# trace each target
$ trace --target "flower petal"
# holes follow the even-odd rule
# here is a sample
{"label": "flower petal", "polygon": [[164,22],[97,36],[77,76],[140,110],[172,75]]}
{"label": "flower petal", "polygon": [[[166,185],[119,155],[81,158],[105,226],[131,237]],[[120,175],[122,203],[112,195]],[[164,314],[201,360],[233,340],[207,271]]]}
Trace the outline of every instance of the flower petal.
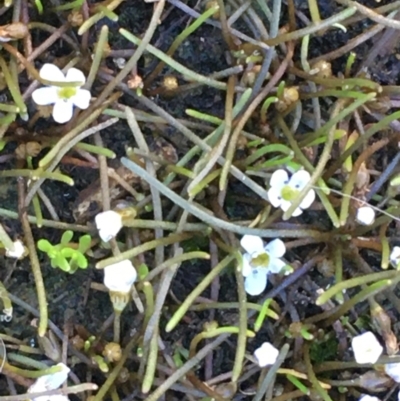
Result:
{"label": "flower petal", "polygon": [[[58,388],[67,380],[68,374],[70,370],[66,365],[62,363],[57,363],[59,364],[55,365],[61,367],[61,371],[55,373],[42,376],[37,379],[28,389],[28,393],[43,392],[45,391],[54,390]],[[35,398],[36,401],[39,398]]]}
{"label": "flower petal", "polygon": [[355,359],[358,364],[365,364],[369,363],[373,364],[376,363],[383,351],[383,348],[373,333],[369,331],[357,336],[353,337],[352,342],[352,347],[354,354]]}
{"label": "flower petal", "polygon": [[271,258],[282,258],[286,251],[286,249],[285,245],[282,240],[278,239],[275,239],[267,244],[264,249],[269,254]]}
{"label": "flower petal", "polygon": [[73,113],[73,105],[71,101],[69,100],[64,100],[58,99],[54,105],[52,115],[54,119],[57,123],[62,124],[67,122],[71,120]]}
{"label": "flower petal", "polygon": [[257,269],[252,269],[252,273],[245,278],[245,290],[249,295],[254,296],[261,294],[265,290],[267,283],[267,278],[268,270],[264,268]]}
{"label": "flower petal", "polygon": [[259,348],[255,350],[254,355],[260,367],[265,367],[269,365],[274,365],[276,361],[279,354],[279,350],[275,348],[272,344],[268,342],[264,342]]}
{"label": "flower petal", "polygon": [[400,247],[396,246],[395,246],[390,254],[390,262],[392,263],[393,267],[397,268],[398,263],[399,265],[400,259]]}
{"label": "flower petal", "polygon": [[249,235],[245,235],[241,238],[240,242],[241,246],[245,249],[245,251],[251,255],[254,253],[259,253],[264,251],[264,246],[263,241],[260,236]]}
{"label": "flower petal", "polygon": [[395,382],[400,383],[400,363],[389,363],[391,364],[386,364],[384,365],[385,373],[392,378]]}
{"label": "flower petal", "polygon": [[309,172],[305,170],[300,170],[295,173],[294,173],[290,179],[289,184],[290,187],[300,190],[302,190],[305,186],[310,180],[311,177]]}
{"label": "flower petal", "polygon": [[86,81],[86,79],[82,71],[79,70],[75,68],[71,68],[67,71],[65,79],[66,82],[82,82],[82,83],[81,87]]}
{"label": "flower petal", "polygon": [[315,192],[312,188],[306,195],[303,199],[299,206],[302,210],[309,208],[314,201],[315,199]]}
{"label": "flower petal", "polygon": [[280,206],[282,202],[281,190],[276,188],[277,187],[271,187],[268,191],[268,199],[272,206],[277,207],[275,208],[280,207]]}
{"label": "flower petal", "polygon": [[78,89],[76,94],[70,98],[70,99],[74,105],[83,110],[88,108],[90,102],[91,96],[91,95],[90,91],[83,89]]}
{"label": "flower petal", "polygon": [[271,176],[270,181],[270,187],[276,188],[280,192],[283,186],[288,184],[289,180],[288,174],[285,170],[281,169],[279,169],[274,172]]}
{"label": "flower petal", "polygon": [[57,88],[55,87],[43,87],[33,91],[32,96],[33,101],[37,104],[43,106],[52,104],[56,103],[59,98],[58,97],[57,92]]}
{"label": "flower petal", "polygon": [[101,212],[95,216],[95,222],[96,226],[99,231],[99,235],[103,242],[107,242],[116,236],[122,227],[122,218],[120,214],[114,211],[110,210],[109,211]]}
{"label": "flower petal", "polygon": [[[281,209],[285,212],[289,209],[292,204],[290,201],[283,200],[281,206],[280,204]],[[302,210],[299,207],[295,209],[295,210],[292,214],[293,218],[294,217],[298,216],[302,214]]]}
{"label": "flower petal", "polygon": [[291,216],[294,217],[296,217],[302,214],[303,210],[302,212],[302,208],[301,210],[299,206],[298,208],[296,208],[294,212],[293,212]]}
{"label": "flower petal", "polygon": [[252,267],[250,264],[252,258],[250,254],[246,253],[242,255],[243,266],[242,267],[242,274],[245,278],[246,277],[251,274],[253,268]]}
{"label": "flower petal", "polygon": [[282,270],[286,265],[286,263],[281,260],[277,258],[272,258],[268,266],[268,271],[271,273],[277,274],[281,272]]}
{"label": "flower petal", "polygon": [[130,290],[137,277],[137,273],[130,260],[124,260],[123,261],[110,265],[104,268],[104,285],[111,291],[119,292],[124,293],[128,293]]}
{"label": "flower petal", "polygon": [[63,73],[60,68],[53,64],[47,63],[41,67],[41,68],[39,73],[41,78],[48,80],[48,81],[65,82],[65,77]]}
{"label": "flower petal", "polygon": [[357,222],[363,225],[370,225],[374,222],[375,218],[375,210],[368,206],[364,206],[359,208],[358,208],[357,212],[356,217]]}

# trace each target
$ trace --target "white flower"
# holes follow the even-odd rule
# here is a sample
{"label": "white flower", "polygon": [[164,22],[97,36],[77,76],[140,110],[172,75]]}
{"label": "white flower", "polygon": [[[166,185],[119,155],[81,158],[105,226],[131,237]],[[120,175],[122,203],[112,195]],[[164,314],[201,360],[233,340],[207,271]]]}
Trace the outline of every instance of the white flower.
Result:
{"label": "white flower", "polygon": [[[70,370],[65,364],[60,363],[55,366],[59,366],[63,369],[59,372],[39,377],[28,389],[28,393],[36,393],[48,391],[57,389],[67,380],[68,374]],[[52,396],[42,396],[36,397],[31,401],[63,401],[68,400],[68,397],[62,395]]]}
{"label": "white flower", "polygon": [[265,367],[269,365],[274,365],[276,361],[279,354],[279,350],[275,348],[272,344],[268,342],[264,342],[259,348],[255,350],[254,355],[257,360],[259,366],[261,367]]}
{"label": "white flower", "polygon": [[[32,93],[32,97],[35,103],[42,106],[54,104],[54,106],[52,114],[55,121],[61,124],[67,122],[72,118],[73,112],[73,105],[81,109],[87,109],[91,98],[89,90],[83,89],[79,86],[75,87],[68,87],[48,86],[37,89]],[[47,80],[57,82],[82,82],[82,86],[86,80],[84,74],[79,70],[75,68],[70,68],[65,75],[58,67],[52,64],[45,63],[40,70],[40,77]]]}
{"label": "white flower", "polygon": [[266,287],[267,283],[267,277],[268,273],[279,273],[286,264],[286,263],[279,259],[285,254],[286,249],[284,243],[279,239],[275,239],[265,246],[262,239],[260,237],[251,235],[244,235],[240,242],[246,253],[242,254],[243,260],[243,266],[242,273],[245,278],[245,290],[250,295],[258,295],[262,293]]}
{"label": "white flower", "polygon": [[[287,211],[291,205],[293,201],[310,180],[310,174],[304,170],[300,170],[293,174],[290,179],[287,172],[282,169],[275,171],[272,175],[270,181],[270,188],[268,191],[269,202],[275,207],[280,207],[283,211]],[[310,189],[300,204],[298,208],[297,207],[291,216],[299,216],[303,210],[309,207],[315,199],[315,190]]]}
{"label": "white flower", "polygon": [[354,354],[355,359],[358,364],[366,364],[370,363],[372,364],[376,363],[383,351],[383,348],[373,333],[369,331],[360,335],[353,337],[352,342],[352,347]]}
{"label": "white flower", "polygon": [[389,363],[391,364],[386,364],[384,365],[385,373],[395,381],[395,382],[400,383],[400,363]]}
{"label": "white flower", "polygon": [[393,267],[398,268],[400,267],[400,247],[396,246],[395,246],[392,251],[390,255],[390,261],[393,266]]}
{"label": "white flower", "polygon": [[135,281],[137,277],[137,273],[131,262],[128,260],[123,260],[123,261],[110,265],[104,268],[104,284],[110,291],[124,293],[128,293],[131,289],[132,285]]}
{"label": "white flower", "polygon": [[22,241],[18,240],[14,242],[14,248],[13,250],[9,249],[6,248],[5,254],[7,257],[19,259],[25,254],[25,249],[23,244]]}
{"label": "white flower", "polygon": [[110,210],[108,211],[102,212],[96,215],[95,220],[96,226],[99,231],[99,235],[103,242],[107,242],[116,236],[122,227],[122,218],[120,214],[114,211]]}
{"label": "white flower", "polygon": [[380,401],[380,399],[374,396],[371,396],[366,394],[362,394],[360,398],[359,397],[359,401]]}
{"label": "white flower", "polygon": [[356,220],[359,224],[366,225],[372,225],[375,219],[375,213],[374,209],[369,206],[363,206],[357,209]]}

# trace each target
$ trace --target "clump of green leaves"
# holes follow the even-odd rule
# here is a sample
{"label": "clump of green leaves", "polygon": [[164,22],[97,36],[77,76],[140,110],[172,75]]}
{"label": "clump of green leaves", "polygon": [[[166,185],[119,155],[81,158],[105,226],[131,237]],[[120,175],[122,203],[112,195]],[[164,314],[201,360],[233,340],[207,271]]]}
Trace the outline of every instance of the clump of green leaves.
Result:
{"label": "clump of green leaves", "polygon": [[68,230],[62,235],[61,242],[57,245],[53,245],[48,241],[44,239],[39,240],[37,244],[38,249],[47,254],[51,261],[51,266],[54,268],[59,268],[64,271],[72,274],[79,268],[85,269],[88,265],[88,261],[84,254],[90,248],[91,240],[91,235],[84,235],[79,238],[78,248],[71,247],[71,241],[74,233],[70,230]]}

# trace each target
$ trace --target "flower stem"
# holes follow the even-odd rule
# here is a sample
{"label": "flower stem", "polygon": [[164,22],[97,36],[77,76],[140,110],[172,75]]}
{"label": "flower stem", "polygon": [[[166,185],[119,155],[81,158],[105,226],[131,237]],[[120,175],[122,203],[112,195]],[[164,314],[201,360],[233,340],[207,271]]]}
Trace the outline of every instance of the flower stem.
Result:
{"label": "flower stem", "polygon": [[235,259],[235,255],[228,255],[213,268],[187,297],[170,319],[166,326],[165,331],[169,332],[173,330],[185,314],[191,305],[194,301],[211,283],[214,279],[216,277]]}
{"label": "flower stem", "polygon": [[[196,348],[200,341],[218,336],[222,334],[230,333],[233,334],[239,334],[240,329],[238,327],[228,326],[226,327],[220,327],[215,329],[211,331],[204,331],[196,335],[192,340],[190,344],[189,353],[189,357],[192,358],[196,353]],[[255,333],[249,330],[246,330],[244,335],[250,338],[255,338]]]}
{"label": "flower stem", "polygon": [[48,311],[47,306],[46,293],[39,261],[34,240],[28,218],[26,209],[24,206],[24,199],[22,196],[25,192],[20,189],[24,183],[22,181],[18,183],[19,189],[19,210],[21,221],[26,243],[28,248],[31,267],[35,282],[40,313],[39,318],[38,336],[43,337],[47,331],[48,319]]}
{"label": "flower stem", "polygon": [[353,15],[356,11],[356,7],[350,7],[322,21],[318,24],[314,24],[298,30],[277,36],[277,37],[265,41],[266,44],[270,46],[275,46],[282,43],[293,40],[301,38],[306,35],[310,35],[321,30],[328,28],[334,24],[338,23],[348,18]]}
{"label": "flower stem", "polygon": [[8,295],[8,293],[3,283],[0,280],[0,298],[2,299],[3,303],[3,313],[5,313],[10,316],[12,316],[12,313],[13,309],[11,301]]}
{"label": "flower stem", "polygon": [[117,378],[127,359],[131,354],[133,348],[138,341],[139,335],[134,335],[130,340],[123,352],[121,359],[108,376],[107,379],[99,390],[95,396],[94,394],[92,401],[101,401],[105,399],[105,396]]}
{"label": "flower stem", "polygon": [[143,378],[142,385],[142,393],[147,394],[150,390],[153,384],[156,369],[157,365],[158,345],[159,329],[157,325],[153,332],[149,346],[149,352],[147,360],[147,364],[145,374]]}
{"label": "flower stem", "polygon": [[381,280],[372,284],[368,286],[358,293],[353,297],[342,305],[332,314],[324,321],[323,326],[328,327],[345,314],[357,304],[372,296],[373,296],[390,287],[396,284],[400,281],[399,274],[395,279],[391,279]]}
{"label": "flower stem", "polygon": [[4,248],[9,249],[7,250],[14,251],[15,250],[14,245],[14,243],[5,230],[1,223],[0,224],[0,241],[4,246]]}
{"label": "flower stem", "polygon": [[[193,71],[184,66],[153,46],[149,44],[146,46],[146,50],[148,51],[156,57],[165,62],[168,66],[172,68],[184,76],[186,80],[202,83],[208,86],[223,90],[225,90],[227,86],[226,83],[214,80],[214,79],[204,76]],[[142,40],[140,39],[125,29],[121,28],[119,31],[121,35],[131,42],[139,46]]]}
{"label": "flower stem", "polygon": [[[171,190],[142,168],[127,158],[123,157],[121,160],[123,165],[133,172],[137,174],[147,181],[151,185],[156,187],[159,191],[185,210],[192,214],[201,220],[213,227],[217,227],[223,229],[243,235],[250,234],[268,238],[287,237],[299,238],[312,236],[313,237],[318,238],[323,242],[326,238],[324,234],[316,230],[302,229],[304,230],[257,229],[236,225],[215,217],[194,206],[194,204],[186,200]],[[101,261],[100,263],[101,267],[103,265]]]}
{"label": "flower stem", "polygon": [[27,114],[27,108],[22,97],[18,84],[13,80],[11,73],[3,57],[0,56],[0,67],[3,73],[7,86],[10,91],[12,97],[19,110],[20,115],[22,116]]}
{"label": "flower stem", "polygon": [[334,285],[318,297],[316,301],[316,305],[323,305],[336,294],[346,289],[376,281],[380,280],[393,279],[398,275],[398,271],[383,271],[385,272],[374,273],[365,275],[342,281]]}
{"label": "flower stem", "polygon": [[109,30],[107,25],[103,25],[100,31],[99,37],[95,49],[94,56],[93,60],[87,80],[84,86],[85,89],[90,90],[95,79],[101,62],[103,57],[105,47],[107,44],[108,38],[108,34]]}
{"label": "flower stem", "polygon": [[160,245],[168,245],[183,241],[187,239],[192,237],[192,235],[187,233],[180,233],[178,234],[172,234],[167,237],[147,242],[141,245],[124,252],[119,255],[109,258],[105,259],[101,261],[96,264],[96,269],[102,269],[112,264],[120,262],[124,260],[129,259],[155,248]]}
{"label": "flower stem", "polygon": [[309,351],[309,346],[306,342],[304,345],[304,361],[306,366],[308,379],[312,384],[314,388],[320,397],[325,401],[333,401],[326,390],[322,387],[315,374],[312,364]]}
{"label": "flower stem", "polygon": [[[241,263],[238,263],[235,270],[235,275],[237,284],[237,288],[239,305],[239,329],[236,347],[235,359],[234,364],[232,370],[232,382],[235,383],[239,380],[242,371],[244,358],[245,357],[247,337],[249,335],[249,330],[247,330],[247,304],[246,293],[244,285],[244,278],[242,274],[242,270]],[[241,260],[241,256],[239,252],[236,252],[236,258]],[[254,332],[250,332],[252,333],[251,337],[255,336]]]}
{"label": "flower stem", "polygon": [[[176,37],[168,50],[167,49],[166,55],[170,57],[174,54],[176,50],[183,42],[186,38],[194,32],[209,18],[219,9],[218,5],[212,7],[207,10],[197,18],[195,19],[193,23],[186,28]],[[162,60],[149,75],[144,82],[144,84],[147,88],[151,82],[158,76],[165,64]]]}

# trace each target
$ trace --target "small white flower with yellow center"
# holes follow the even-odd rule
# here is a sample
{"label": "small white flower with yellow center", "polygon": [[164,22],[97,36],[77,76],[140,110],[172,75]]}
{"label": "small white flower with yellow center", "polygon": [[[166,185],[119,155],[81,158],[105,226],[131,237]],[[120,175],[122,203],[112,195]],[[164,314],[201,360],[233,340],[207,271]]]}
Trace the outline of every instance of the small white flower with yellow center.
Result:
{"label": "small white flower with yellow center", "polygon": [[383,352],[383,348],[379,342],[376,337],[372,332],[368,331],[360,335],[353,337],[352,342],[352,347],[354,354],[355,359],[358,364],[375,364]]}
{"label": "small white flower with yellow center", "polygon": [[123,226],[122,222],[122,218],[121,214],[111,210],[99,213],[95,216],[95,223],[97,228],[99,232],[99,235],[103,242],[107,242],[116,236]]}
{"label": "small white flower with yellow center", "polygon": [[124,260],[123,261],[115,263],[104,268],[104,285],[112,292],[116,292],[125,294],[130,292],[131,288],[137,277],[137,273],[130,260]]}
{"label": "small white flower with yellow center", "polygon": [[277,359],[279,354],[279,350],[275,348],[272,344],[268,342],[264,342],[259,348],[255,350],[254,355],[254,356],[257,360],[259,366],[263,368],[270,365],[274,365]]}
{"label": "small white flower with yellow center", "polygon": [[264,246],[263,240],[260,237],[251,235],[244,235],[240,241],[241,245],[247,252],[242,255],[243,263],[242,273],[245,278],[245,289],[248,294],[253,296],[261,294],[265,290],[267,283],[267,275],[270,273],[280,273],[286,263],[279,259],[285,254],[286,249],[284,244],[280,239],[276,239]]}
{"label": "small white flower with yellow center", "polygon": [[[268,191],[268,198],[270,203],[276,208],[280,207],[283,211],[287,211],[290,207],[293,201],[307,184],[310,180],[311,176],[306,170],[300,170],[296,172],[289,178],[288,174],[285,170],[281,169],[273,173],[270,180],[270,188]],[[298,216],[314,202],[315,198],[315,190],[310,189],[300,204],[293,213],[292,216]]]}
{"label": "small white flower with yellow center", "polygon": [[[39,377],[28,389],[28,393],[36,393],[48,391],[57,389],[67,380],[68,374],[70,370],[65,364],[60,363],[55,366],[59,366],[63,369],[59,372]],[[62,401],[68,400],[68,397],[61,395],[56,395],[52,396],[41,396],[33,398],[33,401]]]}
{"label": "small white flower with yellow center", "polygon": [[396,246],[395,246],[390,254],[390,262],[394,268],[399,269],[400,267],[400,247]]}
{"label": "small white flower with yellow center", "polygon": [[52,64],[45,63],[40,70],[40,77],[49,81],[60,82],[81,82],[81,86],[70,87],[47,86],[35,90],[32,94],[32,98],[36,104],[43,106],[54,104],[52,115],[56,122],[62,124],[67,122],[72,118],[73,112],[73,107],[75,106],[81,109],[87,109],[91,98],[91,95],[89,91],[85,89],[81,89],[81,87],[86,81],[84,74],[79,70],[75,68],[70,68],[65,75],[58,67]]}
{"label": "small white flower with yellow center", "polygon": [[375,220],[375,213],[374,209],[369,206],[363,206],[357,209],[356,217],[356,221],[360,224],[365,225],[372,225]]}

